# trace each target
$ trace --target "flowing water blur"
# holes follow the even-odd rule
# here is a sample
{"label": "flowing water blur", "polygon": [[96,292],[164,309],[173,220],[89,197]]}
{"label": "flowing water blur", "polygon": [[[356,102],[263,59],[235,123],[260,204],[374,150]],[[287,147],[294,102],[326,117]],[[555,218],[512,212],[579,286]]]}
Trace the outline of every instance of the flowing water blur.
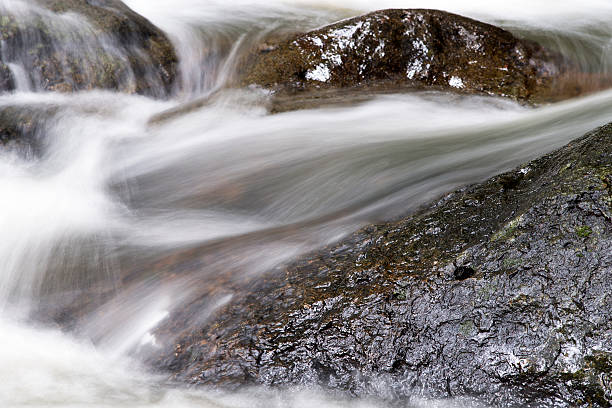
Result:
{"label": "flowing water blur", "polygon": [[[180,55],[181,84],[170,101],[103,91],[62,94],[40,92],[39,79],[31,77],[27,57],[14,50],[0,49],[17,83],[17,92],[0,96],[0,106],[44,112],[32,138],[41,146],[36,154],[12,149],[0,151],[0,346],[0,406],[259,407],[307,407],[382,406],[380,400],[347,401],[305,389],[274,391],[258,389],[232,394],[181,388],[139,368],[133,356],[156,347],[155,327],[193,297],[199,284],[228,271],[238,278],[253,278],[305,252],[335,241],[367,223],[400,216],[458,186],[476,182],[559,147],[612,118],[612,91],[532,109],[498,98],[459,96],[429,92],[381,96],[365,103],[269,115],[262,106],[267,94],[257,90],[224,89],[242,52],[265,36],[305,30],[370,10],[370,2],[358,0],[282,2],[272,1],[126,0],[128,5],[168,32]],[[436,7],[498,24],[572,55],[587,71],[607,73],[611,66],[612,6],[608,1],[558,2],[413,1],[387,0],[376,7]],[[24,19],[46,12],[45,22],[70,36],[74,53],[86,64],[95,64],[100,49],[125,57],[127,53],[109,39],[92,36],[86,23],[72,15],[53,15],[19,0],[1,0],[0,7]],[[158,276],[142,274],[126,282],[122,276],[135,265],[150,265],[163,256],[191,248],[206,248],[215,255],[210,263],[160,286]],[[71,334],[32,323],[33,314],[71,300],[86,291],[113,294],[98,309],[76,321]],[[149,122],[155,115],[216,91],[214,102],[194,111],[154,125]],[[402,406],[445,407],[479,406],[470,400],[436,401],[418,400],[418,395]],[[198,315],[198,323],[232,300],[231,290],[209,300]],[[121,89],[134,87],[128,74]]]}
{"label": "flowing water blur", "polygon": [[[162,81],[150,70],[136,73],[130,59],[141,59],[147,65],[152,65],[151,59],[147,57],[141,49],[134,47],[130,49],[122,45],[121,41],[110,33],[102,33],[77,13],[55,13],[29,0],[0,0],[0,24],[7,33],[13,33],[0,38],[0,56],[11,71],[17,91],[41,91],[49,86],[43,72],[60,71],[66,85],[78,90],[77,79],[85,84],[94,83],[100,75],[89,67],[114,67],[117,75],[113,85],[120,91],[133,92],[137,87],[137,75],[142,75],[154,91],[152,95],[161,96],[165,94]],[[41,54],[51,58],[40,68]]]}

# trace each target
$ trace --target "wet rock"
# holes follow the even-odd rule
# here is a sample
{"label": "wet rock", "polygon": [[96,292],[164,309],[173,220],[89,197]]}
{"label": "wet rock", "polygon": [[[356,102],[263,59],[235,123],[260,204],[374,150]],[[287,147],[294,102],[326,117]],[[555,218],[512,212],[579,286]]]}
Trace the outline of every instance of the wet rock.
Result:
{"label": "wet rock", "polygon": [[[232,386],[259,384],[278,386],[292,384],[321,385],[359,395],[380,395],[392,398],[408,398],[415,395],[443,397],[468,395],[496,406],[547,406],[608,407],[611,401],[612,333],[612,125],[607,125],[528,165],[475,186],[459,190],[397,222],[367,227],[340,243],[307,256],[258,280],[195,330],[185,330],[181,316],[170,317],[162,330],[181,335],[172,346],[161,350],[152,365],[171,372],[175,379],[197,384]],[[510,189],[504,180],[514,180]]]}
{"label": "wet rock", "polygon": [[[134,12],[118,0],[37,0],[23,4],[11,3],[0,8],[0,38],[3,42],[0,57],[3,67],[0,77],[0,90],[11,90],[18,86],[27,89],[58,91],[65,92],[98,88],[111,89],[157,96],[166,96],[172,89],[176,75],[177,57],[167,37],[147,20]],[[6,80],[5,68],[10,68],[10,80]]]}
{"label": "wet rock", "polygon": [[469,278],[473,276],[475,273],[474,269],[470,267],[466,266],[460,266],[456,268],[454,272],[454,276],[456,280],[464,280]]}
{"label": "wet rock", "polygon": [[15,88],[14,79],[12,74],[10,70],[6,64],[0,63],[0,90],[11,90]]}
{"label": "wet rock", "polygon": [[53,106],[43,106],[29,107],[21,105],[7,106],[0,107],[0,152],[9,150],[25,157],[30,157],[39,155],[43,148],[43,142],[40,136],[40,124],[53,115],[58,110]]}
{"label": "wet rock", "polygon": [[535,43],[519,39],[507,31],[494,26],[457,15],[435,10],[392,9],[379,11],[339,22],[260,50],[246,66],[242,85],[254,84],[282,92],[352,87],[357,86],[366,89],[417,89],[428,88],[513,97],[518,100],[534,102],[568,96],[557,94],[568,69],[567,61]]}

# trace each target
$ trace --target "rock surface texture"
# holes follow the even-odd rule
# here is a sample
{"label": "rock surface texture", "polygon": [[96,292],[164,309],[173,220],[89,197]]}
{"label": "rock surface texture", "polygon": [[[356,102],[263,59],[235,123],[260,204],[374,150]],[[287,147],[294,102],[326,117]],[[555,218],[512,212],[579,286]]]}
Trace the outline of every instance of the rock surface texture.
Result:
{"label": "rock surface texture", "polygon": [[[395,397],[425,396],[440,397],[468,395],[497,406],[545,407],[558,406],[609,406],[612,394],[612,124],[595,131],[557,151],[516,170],[453,193],[399,222],[365,228],[337,245],[308,256],[258,281],[250,290],[236,296],[211,320],[183,336],[154,363],[174,373],[176,379],[197,384],[237,385],[257,383],[270,385],[313,384],[344,390],[356,395],[378,394]],[[179,334],[182,319],[176,318],[167,329]]]}
{"label": "rock surface texture", "polygon": [[413,9],[392,9],[379,11],[333,24],[261,50],[247,66],[242,81],[243,85],[255,84],[278,91],[304,90],[335,87],[357,86],[433,88],[506,96],[525,101],[540,101],[556,97],[555,81],[563,76],[568,68],[561,57],[550,52],[535,43],[518,39],[509,32],[491,25],[442,11]]}
{"label": "rock surface texture", "polygon": [[0,151],[7,150],[16,151],[26,156],[36,156],[42,151],[41,140],[39,136],[39,126],[42,121],[55,113],[55,107],[35,108],[30,108],[23,106],[6,106],[0,108]]}
{"label": "rock surface texture", "polygon": [[172,89],[176,74],[177,57],[167,37],[147,20],[134,12],[118,0],[32,0],[22,4],[16,3],[7,8],[0,6],[0,35],[3,45],[0,55],[0,90],[11,90],[16,88],[57,91],[71,91],[98,88],[113,89],[157,96],[166,96]]}

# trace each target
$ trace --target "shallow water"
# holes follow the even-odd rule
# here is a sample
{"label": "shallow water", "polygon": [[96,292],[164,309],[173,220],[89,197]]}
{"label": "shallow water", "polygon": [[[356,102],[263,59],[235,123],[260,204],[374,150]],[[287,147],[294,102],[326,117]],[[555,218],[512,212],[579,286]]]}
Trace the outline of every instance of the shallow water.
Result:
{"label": "shallow water", "polygon": [[[213,390],[187,390],[139,367],[134,357],[158,348],[155,327],[198,293],[192,289],[228,270],[238,278],[257,279],[258,275],[307,251],[339,239],[368,222],[393,219],[457,187],[482,180],[553,150],[612,118],[612,90],[549,106],[528,108],[500,98],[449,95],[432,92],[382,96],[354,106],[332,107],[268,115],[262,106],[267,94],[256,90],[224,89],[242,52],[256,40],[271,34],[312,28],[370,10],[368,1],[197,1],[130,0],[125,2],[169,33],[180,53],[182,80],[173,98],[165,100],[101,91],[65,95],[42,92],[17,56],[9,68],[20,78],[18,92],[0,95],[0,107],[13,106],[48,111],[37,130],[38,153],[0,150],[0,248],[0,345],[0,406],[252,407],[306,407],[381,406],[387,394],[382,383],[377,401],[348,401],[313,390],[295,389],[276,391],[256,389],[227,395]],[[592,72],[608,72],[610,61],[612,3],[605,1],[530,2],[440,1],[382,1],[376,7],[436,7],[495,23],[569,53]],[[37,313],[75,294],[108,290],[114,295],[98,309],[79,318],[70,334],[31,323]],[[150,265],[169,253],[210,245],[213,262],[162,285],[153,270],[123,284],[121,278],[137,265]],[[212,104],[160,124],[148,123],[153,116],[221,88]],[[96,64],[91,36],[68,25],[58,27],[79,36],[84,64]],[[399,406],[449,407],[478,406],[472,401],[425,401],[415,389],[415,398]],[[198,318],[205,319],[233,298],[230,291],[209,300]],[[28,3],[3,0],[0,5],[11,11]]]}

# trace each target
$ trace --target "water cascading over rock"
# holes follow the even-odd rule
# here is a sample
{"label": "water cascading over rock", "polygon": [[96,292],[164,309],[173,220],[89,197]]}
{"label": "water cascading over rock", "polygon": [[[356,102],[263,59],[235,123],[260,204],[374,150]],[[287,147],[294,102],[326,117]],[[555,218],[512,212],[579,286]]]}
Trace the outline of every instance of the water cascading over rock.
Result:
{"label": "water cascading over rock", "polygon": [[87,1],[83,0],[39,0],[33,1],[3,0],[0,5],[0,90],[60,91],[65,92],[101,88],[161,97],[169,95],[172,91],[176,75],[177,58],[171,44],[164,34],[145,19],[132,11],[120,1],[114,0]]}

